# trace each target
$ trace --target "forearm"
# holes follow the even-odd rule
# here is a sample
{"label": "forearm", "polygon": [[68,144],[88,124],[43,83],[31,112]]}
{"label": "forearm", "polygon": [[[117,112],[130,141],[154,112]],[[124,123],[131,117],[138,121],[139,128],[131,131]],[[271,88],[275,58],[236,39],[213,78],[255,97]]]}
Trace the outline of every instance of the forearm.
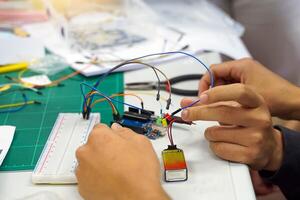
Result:
{"label": "forearm", "polygon": [[290,107],[290,117],[288,118],[295,120],[300,120],[300,89],[299,87],[295,87],[294,91],[295,91],[291,98],[290,98],[286,101],[289,101]]}
{"label": "forearm", "polygon": [[[132,188],[125,190],[130,192],[123,192],[119,194],[122,196],[120,196],[116,199],[129,200],[135,199],[140,200],[154,200],[152,199],[159,200],[171,200],[171,199],[162,187],[160,183],[156,184],[149,184],[142,187],[137,188],[136,186],[130,187]],[[140,186],[142,184],[141,182]]]}
{"label": "forearm", "polygon": [[[276,99],[274,96],[273,99],[268,99],[271,111],[273,116],[276,116],[283,119],[292,120],[300,120],[300,88],[295,86],[296,85],[288,84],[286,85],[276,89],[278,89],[280,95],[276,95]],[[273,93],[273,91],[268,91],[269,93]],[[275,95],[271,95],[269,96],[273,96]]]}
{"label": "forearm", "polygon": [[154,200],[152,199],[159,200],[171,200],[171,199],[168,195],[164,190],[162,187],[157,187],[156,189],[154,188],[153,187],[153,191],[151,191],[143,193],[139,193],[139,194],[143,195],[136,199],[145,200]]}

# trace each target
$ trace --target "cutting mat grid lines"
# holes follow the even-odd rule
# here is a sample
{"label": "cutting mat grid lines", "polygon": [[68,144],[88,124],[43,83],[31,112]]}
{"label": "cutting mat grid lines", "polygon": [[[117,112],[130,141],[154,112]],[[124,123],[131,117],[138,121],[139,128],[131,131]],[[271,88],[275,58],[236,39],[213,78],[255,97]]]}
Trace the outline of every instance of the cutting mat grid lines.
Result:
{"label": "cutting mat grid lines", "polygon": [[[96,77],[85,79],[79,75],[78,77],[64,81],[63,86],[47,88],[42,90],[43,95],[38,95],[34,92],[28,91],[25,92],[29,100],[36,100],[41,102],[41,105],[29,105],[21,111],[14,113],[0,114],[0,125],[12,125],[17,127],[12,145],[0,169],[0,171],[33,170],[36,164],[51,131],[58,114],[62,112],[66,113],[71,112],[76,113],[81,112],[83,99],[81,93],[79,84],[85,80],[90,83],[96,82]],[[109,95],[115,93],[123,92],[124,79],[122,73],[111,74],[100,86],[99,89],[105,94]],[[101,121],[109,125],[112,119],[111,110],[107,103],[99,103],[92,112],[101,112]],[[0,105],[3,104],[18,102],[22,102],[22,98],[21,93],[13,93],[0,96]],[[72,72],[72,71],[68,69],[56,76],[59,77]],[[5,83],[9,81],[2,75],[0,78],[0,83]],[[123,113],[123,105],[116,104],[117,108]],[[17,73],[10,73],[9,76],[16,77]],[[117,101],[123,101],[123,97],[117,97]],[[50,77],[51,79],[55,79],[57,77]]]}

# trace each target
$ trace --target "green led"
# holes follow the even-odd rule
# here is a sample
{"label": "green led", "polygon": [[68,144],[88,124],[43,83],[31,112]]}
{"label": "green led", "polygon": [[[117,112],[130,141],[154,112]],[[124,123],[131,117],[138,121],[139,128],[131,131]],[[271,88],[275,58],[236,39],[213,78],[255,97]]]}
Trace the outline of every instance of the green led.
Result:
{"label": "green led", "polygon": [[156,124],[159,125],[163,124],[162,123],[162,118],[160,117],[159,116],[156,120]]}

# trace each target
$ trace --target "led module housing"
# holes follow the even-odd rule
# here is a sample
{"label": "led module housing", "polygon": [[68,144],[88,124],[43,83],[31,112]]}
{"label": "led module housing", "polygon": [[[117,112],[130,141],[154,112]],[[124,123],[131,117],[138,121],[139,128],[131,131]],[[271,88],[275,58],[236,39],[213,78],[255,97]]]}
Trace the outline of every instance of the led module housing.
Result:
{"label": "led module housing", "polygon": [[165,181],[167,182],[171,182],[186,181],[188,178],[188,173],[187,166],[185,161],[184,152],[180,149],[177,148],[176,145],[168,145],[168,148],[162,151],[162,157],[164,165],[164,173]]}

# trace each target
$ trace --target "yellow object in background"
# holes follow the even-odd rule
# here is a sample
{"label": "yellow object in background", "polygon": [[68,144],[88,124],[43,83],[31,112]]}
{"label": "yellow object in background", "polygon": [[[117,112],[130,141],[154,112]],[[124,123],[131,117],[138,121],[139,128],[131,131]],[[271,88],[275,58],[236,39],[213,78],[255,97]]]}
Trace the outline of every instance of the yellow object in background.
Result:
{"label": "yellow object in background", "polygon": [[44,5],[42,1],[43,0],[30,0],[30,1],[34,8],[35,9],[41,10],[44,9]]}
{"label": "yellow object in background", "polygon": [[6,91],[7,90],[11,88],[10,84],[6,84],[8,85],[0,86],[0,92]]}
{"label": "yellow object in background", "polygon": [[168,124],[166,119],[162,119],[162,125],[163,127],[167,127],[168,125]]}
{"label": "yellow object in background", "polygon": [[29,64],[28,62],[24,62],[20,63],[12,64],[1,66],[0,67],[0,74],[2,73],[6,73],[16,71],[22,70],[27,68]]}
{"label": "yellow object in background", "polygon": [[13,28],[13,30],[14,34],[20,37],[29,37],[29,33],[28,33],[23,29],[20,27],[17,27]]}
{"label": "yellow object in background", "polygon": [[29,102],[24,102],[16,103],[12,104],[0,105],[0,109],[9,108],[16,107],[25,106],[23,105],[37,104],[35,103],[39,104],[39,102],[33,101],[27,101]]}

